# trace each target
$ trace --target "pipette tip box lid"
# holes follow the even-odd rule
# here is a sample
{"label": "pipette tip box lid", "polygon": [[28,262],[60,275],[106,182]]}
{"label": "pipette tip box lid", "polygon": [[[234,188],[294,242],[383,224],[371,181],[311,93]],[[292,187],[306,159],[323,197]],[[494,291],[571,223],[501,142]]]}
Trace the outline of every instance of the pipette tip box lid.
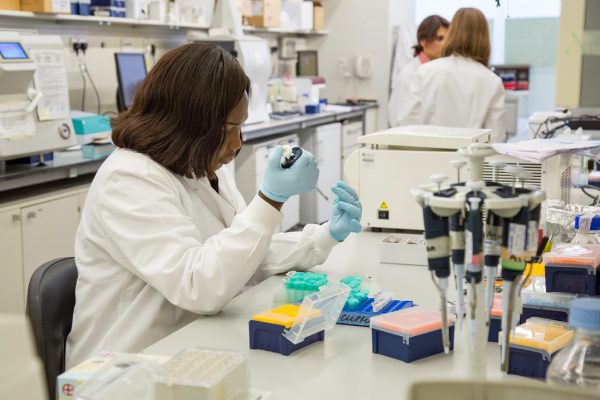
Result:
{"label": "pipette tip box lid", "polygon": [[[444,352],[443,344],[441,312],[428,310],[420,306],[416,306],[395,312],[381,315],[371,318],[372,339],[373,353],[385,355],[406,362],[410,362]],[[448,323],[449,327],[450,349],[453,349],[454,325],[455,318],[450,314]]]}
{"label": "pipette tip box lid", "polygon": [[167,400],[185,398],[190,398],[206,400],[220,400],[255,399],[259,397],[259,392],[250,389],[250,375],[246,353],[238,351],[202,348],[197,347],[187,349],[174,356],[154,372],[153,379],[155,386],[155,399],[160,400]]}
{"label": "pipette tip box lid", "polygon": [[334,328],[350,292],[350,288],[342,283],[333,282],[321,287],[319,291],[306,296],[301,305],[287,304],[265,312],[254,315],[249,323],[250,339],[250,348],[270,351],[286,355],[315,342],[324,340],[324,331]]}
{"label": "pipette tip box lid", "polygon": [[600,294],[600,283],[597,271],[600,263],[600,245],[568,244],[560,244],[553,247],[552,252],[544,254],[544,259],[546,279],[546,292],[553,292],[578,293],[584,294],[593,295]]}
{"label": "pipette tip box lid", "polygon": [[523,306],[523,311],[519,322],[524,323],[529,319],[535,317],[543,318],[557,321],[568,322],[569,308],[571,301],[580,295],[569,293],[561,293],[555,292],[551,293],[522,291],[521,294]]}
{"label": "pipette tip box lid", "polygon": [[529,319],[525,323],[518,326],[511,333],[509,343],[509,364],[508,373],[517,375],[542,378],[545,377],[547,369],[553,355],[567,345],[573,337],[573,330],[569,328],[567,323],[535,317]]}

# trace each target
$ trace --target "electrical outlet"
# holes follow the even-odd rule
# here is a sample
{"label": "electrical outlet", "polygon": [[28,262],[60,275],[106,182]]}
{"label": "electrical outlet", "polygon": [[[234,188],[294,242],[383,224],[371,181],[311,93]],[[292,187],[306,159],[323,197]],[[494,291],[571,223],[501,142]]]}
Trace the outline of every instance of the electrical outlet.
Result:
{"label": "electrical outlet", "polygon": [[338,59],[338,70],[340,74],[344,77],[348,78],[352,76],[352,68],[350,60],[350,58],[346,57],[341,57],[339,58]]}

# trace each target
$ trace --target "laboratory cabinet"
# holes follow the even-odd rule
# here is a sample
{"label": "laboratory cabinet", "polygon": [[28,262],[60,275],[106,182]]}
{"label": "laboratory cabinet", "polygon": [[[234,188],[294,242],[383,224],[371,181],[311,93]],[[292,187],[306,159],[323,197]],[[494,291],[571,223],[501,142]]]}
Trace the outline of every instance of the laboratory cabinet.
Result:
{"label": "laboratory cabinet", "polygon": [[75,235],[79,222],[83,203],[88,188],[79,186],[74,188],[21,199],[5,204],[0,204],[0,254],[2,254],[0,265],[0,313],[23,313],[25,309],[27,289],[29,280],[35,269],[45,262],[54,258],[73,256]]}
{"label": "laboratory cabinet", "polygon": [[[299,139],[302,147],[314,154],[316,160],[320,171],[317,186],[327,195],[332,198],[335,197],[330,189],[335,183],[341,179],[342,166],[340,162],[342,150],[342,127],[340,123],[332,123],[304,131]],[[302,224],[315,223],[321,223],[329,220],[332,209],[332,201],[327,201],[314,190],[300,195],[300,220]]]}

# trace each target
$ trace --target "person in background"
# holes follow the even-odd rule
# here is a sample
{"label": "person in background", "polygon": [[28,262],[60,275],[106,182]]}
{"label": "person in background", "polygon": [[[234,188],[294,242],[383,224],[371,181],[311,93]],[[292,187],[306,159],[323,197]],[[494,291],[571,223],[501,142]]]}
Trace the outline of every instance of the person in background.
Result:
{"label": "person in background", "polygon": [[406,108],[406,99],[410,88],[410,84],[414,77],[418,67],[427,62],[441,57],[442,50],[449,25],[449,21],[438,15],[432,15],[427,17],[422,21],[417,30],[417,44],[412,47],[414,50],[414,58],[402,68],[393,80],[388,108],[388,112],[390,124],[393,127],[398,125],[398,116],[402,114],[402,110]]}
{"label": "person in background", "polygon": [[260,190],[247,206],[226,165],[232,161],[241,148],[241,128],[248,116],[250,81],[237,60],[218,46],[192,42],[172,50],[159,60],[137,90],[132,107],[118,116],[112,125],[112,137],[117,148],[104,162],[95,177],[88,193],[75,243],[75,257],[78,271],[73,326],[67,341],[67,369],[101,351],[138,352],[202,315],[217,314],[247,284],[281,272],[307,269],[324,262],[334,245],[344,240],[352,232],[360,232],[361,205],[355,191],[340,181],[331,189],[336,196],[330,221],[322,225],[307,224],[302,232],[274,233],[282,219],[281,207],[289,197],[313,190],[320,173],[313,155],[306,151],[288,168],[281,168],[282,149],[280,145],[269,156]]}
{"label": "person in background", "polygon": [[441,58],[423,65],[416,71],[415,78],[412,82],[407,101],[407,107],[399,117],[400,125],[421,124],[468,128],[492,128],[492,142],[502,142],[507,140],[504,120],[505,92],[501,79],[489,69],[490,43],[487,20],[480,10],[473,8],[460,8],[451,21]]}

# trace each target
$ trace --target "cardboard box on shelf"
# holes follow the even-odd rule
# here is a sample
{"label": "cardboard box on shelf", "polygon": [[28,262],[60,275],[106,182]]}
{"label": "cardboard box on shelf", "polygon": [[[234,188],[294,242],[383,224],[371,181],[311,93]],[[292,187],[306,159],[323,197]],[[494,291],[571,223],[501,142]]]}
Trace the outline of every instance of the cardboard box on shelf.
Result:
{"label": "cardboard box on shelf", "polygon": [[252,0],[252,15],[246,19],[249,25],[256,27],[266,28],[271,27],[280,27],[281,9],[281,0]]}
{"label": "cardboard box on shelf", "polygon": [[71,9],[70,0],[21,0],[20,4],[21,10],[26,11],[45,13],[58,13],[71,14]]}
{"label": "cardboard box on shelf", "polygon": [[314,3],[313,1],[313,29],[316,31],[325,29],[325,15],[323,6],[321,2],[319,2],[315,1]]}
{"label": "cardboard box on shelf", "polygon": [[21,9],[20,6],[20,0],[4,0],[0,1],[0,10],[15,10],[17,11]]}

